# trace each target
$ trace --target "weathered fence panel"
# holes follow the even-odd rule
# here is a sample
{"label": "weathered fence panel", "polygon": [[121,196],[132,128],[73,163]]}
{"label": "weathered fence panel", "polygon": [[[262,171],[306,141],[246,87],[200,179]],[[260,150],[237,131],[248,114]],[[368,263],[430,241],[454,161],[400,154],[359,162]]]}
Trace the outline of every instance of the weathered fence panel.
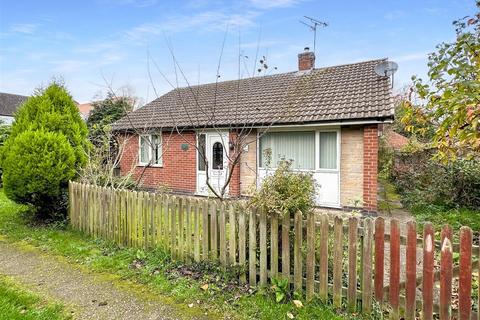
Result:
{"label": "weathered fence panel", "polygon": [[[112,189],[71,182],[69,186],[69,214],[72,227],[90,235],[113,241],[119,245],[146,249],[159,247],[170,252],[172,258],[190,263],[202,260],[216,262],[224,269],[238,265],[240,283],[252,286],[269,286],[272,278],[281,277],[288,280],[296,292],[310,301],[316,298],[340,308],[345,306],[349,312],[357,312],[359,304],[363,313],[372,312],[374,299],[386,311],[391,319],[415,319],[419,314],[422,319],[468,319],[479,319],[480,291],[479,261],[480,249],[475,234],[470,228],[462,227],[459,233],[455,233],[449,225],[444,226],[437,241],[433,225],[427,222],[423,228],[423,238],[418,238],[416,225],[413,221],[403,225],[395,219],[372,218],[360,219],[355,217],[330,219],[326,214],[304,214],[297,212],[292,216],[279,217],[247,206],[241,201],[205,199]],[[458,235],[459,243],[454,243],[454,235]]]}

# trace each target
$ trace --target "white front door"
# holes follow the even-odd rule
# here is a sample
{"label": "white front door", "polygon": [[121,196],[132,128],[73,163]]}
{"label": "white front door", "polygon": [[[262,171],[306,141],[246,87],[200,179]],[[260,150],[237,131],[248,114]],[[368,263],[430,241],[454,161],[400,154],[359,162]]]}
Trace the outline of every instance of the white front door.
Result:
{"label": "white front door", "polygon": [[[208,188],[207,179],[210,185],[218,194],[224,186],[226,181],[228,164],[227,154],[228,150],[228,132],[207,132],[197,134],[198,147],[197,158],[197,194],[204,195],[211,195],[214,193]],[[204,152],[207,164],[203,163],[202,153]]]}

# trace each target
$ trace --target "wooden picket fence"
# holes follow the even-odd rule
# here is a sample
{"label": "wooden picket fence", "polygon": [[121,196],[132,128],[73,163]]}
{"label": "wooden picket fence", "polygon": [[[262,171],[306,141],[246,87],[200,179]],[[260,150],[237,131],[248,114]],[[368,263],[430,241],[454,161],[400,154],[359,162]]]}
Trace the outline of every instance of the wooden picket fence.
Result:
{"label": "wooden picket fence", "polygon": [[[474,283],[473,275],[480,270],[480,247],[473,244],[472,231],[467,227],[460,228],[460,244],[453,243],[453,229],[447,225],[441,231],[440,240],[436,241],[433,226],[428,222],[424,227],[423,238],[418,238],[415,222],[408,222],[406,236],[401,235],[399,222],[393,218],[388,224],[382,219],[334,218],[332,222],[327,215],[295,213],[293,220],[289,217],[281,219],[247,207],[243,201],[219,201],[210,199],[111,189],[69,182],[69,213],[72,226],[90,235],[114,241],[120,245],[142,248],[161,247],[169,251],[174,259],[187,262],[206,260],[218,263],[223,267],[235,266],[240,270],[239,281],[254,286],[267,286],[271,278],[288,278],[294,290],[309,300],[316,296],[324,302],[331,300],[336,308],[344,307],[350,312],[370,313],[375,302],[390,314],[391,319],[413,319],[419,316],[423,319],[432,319],[438,315],[442,319],[480,319],[479,307],[480,283]],[[454,253],[459,253],[458,265]]]}

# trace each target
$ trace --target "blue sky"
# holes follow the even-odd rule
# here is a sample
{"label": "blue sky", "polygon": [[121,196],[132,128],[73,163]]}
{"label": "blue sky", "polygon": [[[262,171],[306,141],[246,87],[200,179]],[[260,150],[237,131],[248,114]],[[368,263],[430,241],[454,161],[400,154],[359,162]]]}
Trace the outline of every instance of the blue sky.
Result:
{"label": "blue sky", "polygon": [[28,95],[36,88],[46,84],[54,77],[62,77],[76,101],[84,102],[105,94],[108,86],[118,89],[127,88],[144,101],[151,101],[158,94],[163,94],[175,86],[186,84],[177,71],[177,78],[169,47],[171,48],[186,78],[192,84],[214,82],[224,37],[225,43],[219,72],[223,80],[250,76],[254,69],[254,59],[259,43],[259,56],[266,55],[269,66],[278,68],[271,73],[297,70],[297,54],[306,46],[313,47],[313,34],[299,20],[305,15],[329,22],[329,27],[318,30],[317,47],[317,67],[388,57],[400,64],[396,78],[396,89],[407,84],[412,74],[425,76],[427,56],[439,42],[454,40],[453,20],[475,12],[475,0],[379,1],[247,0],[239,1],[195,0],[187,1],[145,0],[38,1],[0,1],[0,91]]}

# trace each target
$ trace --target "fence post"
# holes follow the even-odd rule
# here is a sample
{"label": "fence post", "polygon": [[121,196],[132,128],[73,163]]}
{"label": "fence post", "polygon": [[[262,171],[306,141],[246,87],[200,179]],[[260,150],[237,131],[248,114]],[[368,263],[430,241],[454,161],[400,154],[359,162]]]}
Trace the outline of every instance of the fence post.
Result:
{"label": "fence post", "polygon": [[278,230],[278,215],[274,213],[274,214],[271,215],[270,238],[270,244],[271,248],[270,257],[270,273],[271,273],[270,277],[273,278],[277,278],[278,274],[278,245],[279,241]]}
{"label": "fence post", "polygon": [[435,242],[435,235],[432,223],[426,223],[424,227],[423,239],[423,282],[422,286],[423,308],[423,320],[433,320],[433,297],[434,275],[434,264]]}
{"label": "fence post", "polygon": [[295,291],[301,295],[302,291],[302,284],[303,272],[302,267],[303,263],[302,258],[303,231],[302,220],[302,212],[296,211],[294,218],[294,231],[295,229],[294,236],[294,287]]}
{"label": "fence post", "polygon": [[441,233],[442,241],[441,253],[440,278],[440,319],[451,319],[451,307],[452,285],[452,277],[453,273],[452,254],[453,256],[451,238],[452,240],[452,231],[450,226],[445,225],[442,230],[442,235]]}
{"label": "fence post", "polygon": [[259,210],[259,233],[260,237],[259,241],[260,249],[260,285],[264,287],[267,283],[267,216],[265,210]]}
{"label": "fence post", "polygon": [[373,240],[373,222],[371,218],[366,218],[364,221],[364,231],[363,262],[362,273],[363,271],[362,280],[362,312],[367,314],[371,313],[372,307],[372,280]]}
{"label": "fence post", "polygon": [[239,208],[239,230],[238,228],[239,234],[239,265],[241,269],[239,280],[242,284],[246,283],[246,276],[245,272],[246,268],[246,232],[245,213],[245,209],[242,205]]}
{"label": "fence post", "polygon": [[217,208],[217,204],[215,200],[213,200],[212,202],[211,200],[210,212],[211,216],[210,217],[210,241],[211,257],[215,262],[218,258],[218,232],[217,227],[218,223]]}
{"label": "fence post", "polygon": [[358,219],[355,217],[349,217],[348,238],[348,280],[347,303],[349,312],[356,312],[357,296],[357,264],[358,232]]}
{"label": "fence post", "polygon": [[[459,320],[470,320],[471,314],[471,304],[472,282],[472,230],[468,227],[463,226],[460,230],[460,260],[459,267],[460,271],[459,276]],[[478,312],[480,313],[480,309]]]}
{"label": "fence post", "polygon": [[335,308],[340,308],[342,303],[342,286],[343,264],[343,220],[337,215],[334,220],[334,242],[333,273],[333,304]]}
{"label": "fence post", "polygon": [[315,216],[313,212],[309,212],[307,216],[307,246],[306,269],[306,298],[308,302],[313,298],[314,294],[315,266]]}
{"label": "fence post", "polygon": [[290,241],[289,237],[290,231],[290,215],[286,213],[282,219],[282,241],[281,245],[282,253],[282,275],[284,279],[288,279],[289,284],[290,282]]}
{"label": "fence post", "polygon": [[171,201],[170,216],[170,251],[172,255],[173,258],[176,258],[176,253],[177,255],[176,248],[177,250],[176,243],[177,234],[176,230],[177,226],[176,220],[177,216],[178,205],[177,198],[174,196]]}
{"label": "fence post", "polygon": [[407,224],[407,240],[406,255],[405,259],[406,263],[406,286],[405,290],[406,294],[405,303],[405,320],[415,320],[415,312],[416,306],[415,304],[416,298],[416,248],[417,241],[416,225],[414,221],[408,221]]}
{"label": "fence post", "polygon": [[385,231],[384,226],[384,219],[380,217],[375,220],[375,274],[374,278],[375,290],[375,298],[377,302],[381,304],[383,303],[384,295],[383,289],[384,287],[384,252],[385,240],[384,236]]}
{"label": "fence post", "polygon": [[208,203],[206,200],[202,200],[201,204],[202,214],[202,230],[203,228],[202,237],[202,257],[204,261],[208,261],[210,253],[209,252],[209,242],[210,236],[209,231],[209,212]]}
{"label": "fence post", "polygon": [[320,218],[321,225],[320,228],[320,235],[319,264],[319,295],[322,302],[326,303],[328,298],[328,246],[329,226],[328,217],[326,214],[322,214]]}
{"label": "fence post", "polygon": [[184,261],[184,243],[185,245],[184,236],[184,207],[185,209],[184,203],[184,199],[181,197],[178,198],[177,210],[176,214],[178,217],[178,240],[177,255],[180,260],[180,261]]}
{"label": "fence post", "polygon": [[186,198],[186,207],[185,205],[186,211],[186,215],[185,224],[186,222],[185,231],[185,243],[186,261],[191,263],[192,259],[192,227],[191,215],[192,211],[192,199],[190,198]]}
{"label": "fence post", "polygon": [[232,202],[229,206],[229,255],[230,265],[234,266],[236,263],[236,231],[236,222],[237,224],[236,215],[236,207]]}
{"label": "fence post", "polygon": [[225,211],[226,207],[224,202],[220,204],[219,213],[219,217],[218,221],[219,227],[219,243],[220,263],[222,267],[223,270],[226,270],[226,224]]}
{"label": "fence post", "polygon": [[391,319],[399,319],[399,297],[400,285],[399,287],[400,279],[400,233],[398,220],[392,219],[390,222],[390,270],[389,299],[392,310],[391,313]]}
{"label": "fence post", "polygon": [[249,212],[249,269],[249,280],[250,286],[256,286],[256,210],[254,209]]}
{"label": "fence post", "polygon": [[194,256],[195,262],[199,262],[200,260],[200,230],[199,223],[200,217],[199,206],[199,202],[198,200],[194,200],[194,231]]}

